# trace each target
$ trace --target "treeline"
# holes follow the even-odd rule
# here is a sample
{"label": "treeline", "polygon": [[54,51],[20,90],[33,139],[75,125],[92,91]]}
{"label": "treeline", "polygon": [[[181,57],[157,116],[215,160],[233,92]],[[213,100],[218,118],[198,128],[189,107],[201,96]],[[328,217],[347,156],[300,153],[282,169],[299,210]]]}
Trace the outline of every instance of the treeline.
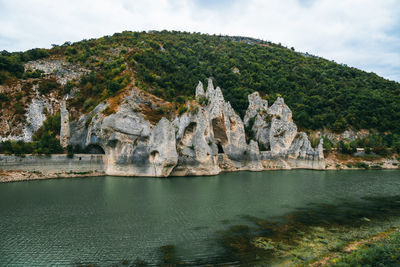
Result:
{"label": "treeline", "polygon": [[41,73],[40,71],[32,73],[28,73],[24,76],[25,69],[24,68],[23,63],[30,61],[48,57],[50,54],[48,50],[36,48],[37,49],[33,49],[23,52],[17,52],[11,53],[4,50],[0,52],[0,85],[10,79],[15,78],[36,78],[40,77]]}
{"label": "treeline", "polygon": [[367,154],[374,153],[380,156],[388,156],[394,153],[400,153],[400,134],[391,134],[393,133],[386,134],[380,133],[376,133],[364,138],[359,138],[353,141],[349,142],[341,141],[335,144],[334,144],[327,138],[323,136],[324,147],[328,153],[334,148],[338,151],[344,154],[352,154],[357,152],[357,148],[364,148],[364,150]]}

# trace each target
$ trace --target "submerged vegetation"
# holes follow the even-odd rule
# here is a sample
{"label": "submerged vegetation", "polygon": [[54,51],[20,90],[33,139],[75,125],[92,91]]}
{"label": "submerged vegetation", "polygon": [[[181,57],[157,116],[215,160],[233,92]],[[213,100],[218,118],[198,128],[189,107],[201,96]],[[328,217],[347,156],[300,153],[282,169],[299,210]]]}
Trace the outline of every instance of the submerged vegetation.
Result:
{"label": "submerged vegetation", "polygon": [[[287,214],[282,218],[272,218],[266,219],[243,215],[245,224],[239,225],[230,225],[229,220],[221,222],[225,229],[216,233],[217,243],[223,250],[212,258],[185,260],[177,251],[177,247],[171,244],[160,247],[158,265],[163,266],[266,266],[274,265],[283,266],[311,266],[315,267],[330,266],[397,266],[400,261],[400,209],[400,197],[380,197],[378,198],[366,198],[361,201],[353,203],[340,203],[333,205],[316,204]],[[151,264],[137,258],[122,261],[133,266],[147,266]]]}

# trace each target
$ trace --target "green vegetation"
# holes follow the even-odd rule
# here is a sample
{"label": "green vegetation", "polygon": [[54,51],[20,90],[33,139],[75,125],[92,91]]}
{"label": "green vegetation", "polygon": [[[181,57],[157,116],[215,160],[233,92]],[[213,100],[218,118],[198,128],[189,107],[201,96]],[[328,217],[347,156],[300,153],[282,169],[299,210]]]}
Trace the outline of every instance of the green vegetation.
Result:
{"label": "green vegetation", "polygon": [[394,134],[390,133],[386,134],[382,133],[374,133],[364,138],[359,138],[353,141],[348,142],[341,141],[334,145],[327,137],[323,137],[324,143],[324,147],[328,153],[334,148],[335,148],[340,152],[344,154],[352,154],[357,152],[357,148],[364,148],[366,154],[370,154],[372,152],[380,156],[385,157],[390,155],[394,153],[400,153],[400,134]]}
{"label": "green vegetation", "polygon": [[45,79],[41,81],[40,80],[39,87],[39,92],[43,95],[47,94],[53,90],[58,89],[60,86],[57,82],[55,78],[48,78],[50,79]]}
{"label": "green vegetation", "polygon": [[357,148],[364,148],[366,154],[370,154],[372,152],[380,156],[386,157],[394,153],[400,153],[400,134],[396,134],[388,133],[390,134],[378,133],[374,133],[364,138],[360,138],[350,142],[341,141],[334,145],[327,137],[323,137],[324,143],[324,147],[328,153],[334,148],[337,148],[338,151],[344,154],[352,154],[357,152]]}
{"label": "green vegetation", "polygon": [[57,113],[46,120],[43,125],[35,134],[33,142],[15,141],[5,141],[0,143],[0,153],[9,154],[14,154],[20,156],[27,154],[47,154],[62,153],[64,152],[57,137],[60,131],[61,123],[60,117],[60,113]]}
{"label": "green vegetation", "polygon": [[[382,132],[387,131],[400,132],[400,125],[391,123],[400,119],[400,87],[398,83],[386,80],[372,73],[368,73],[317,57],[295,52],[282,46],[263,41],[244,38],[162,31],[164,32],[141,33],[125,32],[94,40],[81,42],[73,45],[80,52],[69,57],[79,61],[84,50],[82,46],[97,47],[112,47],[118,45],[128,51],[124,55],[129,65],[136,73],[137,84],[142,88],[170,101],[176,101],[178,96],[193,97],[197,80],[202,80],[210,76],[214,78],[216,84],[221,87],[226,98],[242,116],[247,107],[247,95],[255,90],[260,91],[271,103],[279,92],[293,111],[295,121],[301,128],[316,129],[327,127],[339,133],[351,126],[356,128],[375,129]],[[233,72],[233,67],[239,69],[241,73]]]}
{"label": "green vegetation", "polygon": [[[14,78],[22,78],[24,73],[24,68],[23,63],[28,61],[35,60],[47,57],[50,55],[49,51],[44,49],[40,49],[32,49],[25,52],[20,52],[10,53],[4,50],[0,52],[0,84],[3,84],[7,80]],[[24,77],[29,79],[29,73]],[[37,76],[39,74],[37,73],[31,75]]]}
{"label": "green vegetation", "polygon": [[358,249],[354,251],[347,255],[344,255],[338,258],[332,259],[330,262],[330,266],[398,266],[400,259],[400,232],[395,231],[386,238],[375,243],[367,243],[363,245]]}
{"label": "green vegetation", "polygon": [[[71,105],[79,109],[83,107],[83,111],[86,112],[91,110],[102,101],[117,94],[120,90],[128,85],[132,79],[130,74],[125,71],[126,69],[125,61],[123,57],[119,57],[116,59],[106,63],[101,61],[97,66],[97,70],[91,72],[87,75],[82,76],[77,86],[84,89],[79,91],[76,97],[72,100]],[[69,91],[74,86],[70,83],[65,86],[65,91]]]}
{"label": "green vegetation", "polygon": [[[6,51],[0,52],[0,84],[28,78],[38,79],[40,94],[47,94],[54,91],[65,94],[75,87],[80,88],[73,99],[69,100],[68,106],[75,110],[72,114],[73,120],[81,113],[87,113],[104,100],[114,98],[113,105],[105,112],[112,114],[119,103],[117,96],[130,84],[176,104],[177,113],[185,112],[185,102],[194,98],[196,83],[212,76],[215,84],[221,87],[225,97],[242,117],[248,105],[247,95],[257,90],[271,104],[280,94],[292,110],[294,120],[301,130],[327,128],[335,132],[341,132],[348,128],[373,130],[377,134],[367,140],[359,140],[355,143],[342,143],[337,147],[344,153],[353,153],[356,147],[362,147],[381,155],[400,151],[400,119],[400,84],[360,70],[307,54],[296,52],[278,44],[250,38],[210,35],[195,33],[161,31],[157,32],[123,32],[97,39],[85,40],[74,43],[67,42],[62,45],[53,45],[52,49],[34,49],[24,52],[10,53]],[[23,62],[47,57],[66,60],[73,64],[78,64],[90,71],[79,79],[71,81],[62,87],[51,77],[44,77],[41,71],[24,72]],[[14,107],[17,114],[24,114],[24,99],[16,100]],[[7,95],[0,95],[0,106],[8,101]],[[333,144],[325,140],[324,145],[328,150],[334,148]],[[200,105],[207,105],[207,99],[200,98]],[[315,139],[312,143],[315,147],[319,140]]]}
{"label": "green vegetation", "polygon": [[400,124],[392,122],[400,121],[400,84],[380,77],[373,73],[369,73],[314,56],[293,51],[280,45],[265,41],[242,37],[233,37],[181,32],[123,32],[97,39],[85,40],[72,44],[68,42],[49,50],[35,49],[22,53],[10,53],[3,51],[0,58],[1,82],[9,76],[20,77],[24,74],[21,62],[49,56],[65,58],[72,63],[78,63],[93,71],[79,82],[79,86],[83,88],[74,102],[77,107],[84,103],[88,98],[92,98],[85,110],[116,93],[130,82],[133,72],[137,86],[169,101],[181,102],[194,96],[196,82],[212,76],[216,83],[221,87],[226,98],[239,113],[243,116],[248,104],[247,95],[257,90],[268,99],[271,104],[280,93],[292,110],[295,122],[303,129],[318,129],[326,127],[336,132],[340,132],[350,127],[357,129],[376,129],[380,132],[390,131],[400,134]]}

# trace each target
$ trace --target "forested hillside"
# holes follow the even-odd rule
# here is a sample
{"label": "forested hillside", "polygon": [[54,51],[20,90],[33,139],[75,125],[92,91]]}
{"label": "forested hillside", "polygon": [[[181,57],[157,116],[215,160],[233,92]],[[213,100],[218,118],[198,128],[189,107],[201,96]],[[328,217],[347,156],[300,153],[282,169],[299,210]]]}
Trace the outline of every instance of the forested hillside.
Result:
{"label": "forested hillside", "polygon": [[[171,102],[184,103],[188,98],[193,98],[196,84],[200,80],[204,81],[206,77],[213,77],[215,83],[221,87],[226,99],[230,101],[235,110],[243,116],[248,104],[247,95],[257,90],[271,103],[280,94],[292,110],[295,123],[304,129],[320,129],[325,127],[335,132],[341,132],[350,127],[357,129],[375,129],[380,132],[400,133],[400,84],[369,73],[321,58],[302,53],[268,42],[249,38],[221,36],[191,33],[161,31],[163,32],[125,32],[90,40],[85,40],[72,44],[68,42],[62,45],[53,45],[52,49],[36,49],[18,53],[0,52],[0,84],[11,84],[17,79],[37,78],[41,76],[40,72],[25,72],[23,63],[32,60],[49,57],[59,59],[64,59],[73,64],[78,64],[91,71],[74,84],[68,83],[63,88],[42,86],[41,93],[57,88],[65,93],[75,86],[81,87],[81,92],[75,100],[75,105],[90,110],[99,102],[115,95],[132,81],[140,88]],[[7,96],[0,94],[0,103],[8,101]]]}

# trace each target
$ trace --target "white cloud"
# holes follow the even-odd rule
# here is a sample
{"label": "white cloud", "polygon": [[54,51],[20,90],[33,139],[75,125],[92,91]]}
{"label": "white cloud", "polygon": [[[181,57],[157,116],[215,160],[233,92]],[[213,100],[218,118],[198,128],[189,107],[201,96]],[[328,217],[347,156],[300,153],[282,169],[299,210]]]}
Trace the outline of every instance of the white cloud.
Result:
{"label": "white cloud", "polygon": [[398,11],[400,6],[397,0],[317,0],[250,0],[246,1],[174,0],[100,0],[96,1],[86,0],[28,0],[22,1],[0,0],[0,50],[5,49],[12,51],[25,50],[34,47],[49,47],[53,43],[61,44],[65,42],[98,37],[126,30],[180,30],[210,33],[249,36],[259,38],[294,47],[299,51],[307,52],[366,70],[376,72],[382,76],[400,81],[400,15]]}

